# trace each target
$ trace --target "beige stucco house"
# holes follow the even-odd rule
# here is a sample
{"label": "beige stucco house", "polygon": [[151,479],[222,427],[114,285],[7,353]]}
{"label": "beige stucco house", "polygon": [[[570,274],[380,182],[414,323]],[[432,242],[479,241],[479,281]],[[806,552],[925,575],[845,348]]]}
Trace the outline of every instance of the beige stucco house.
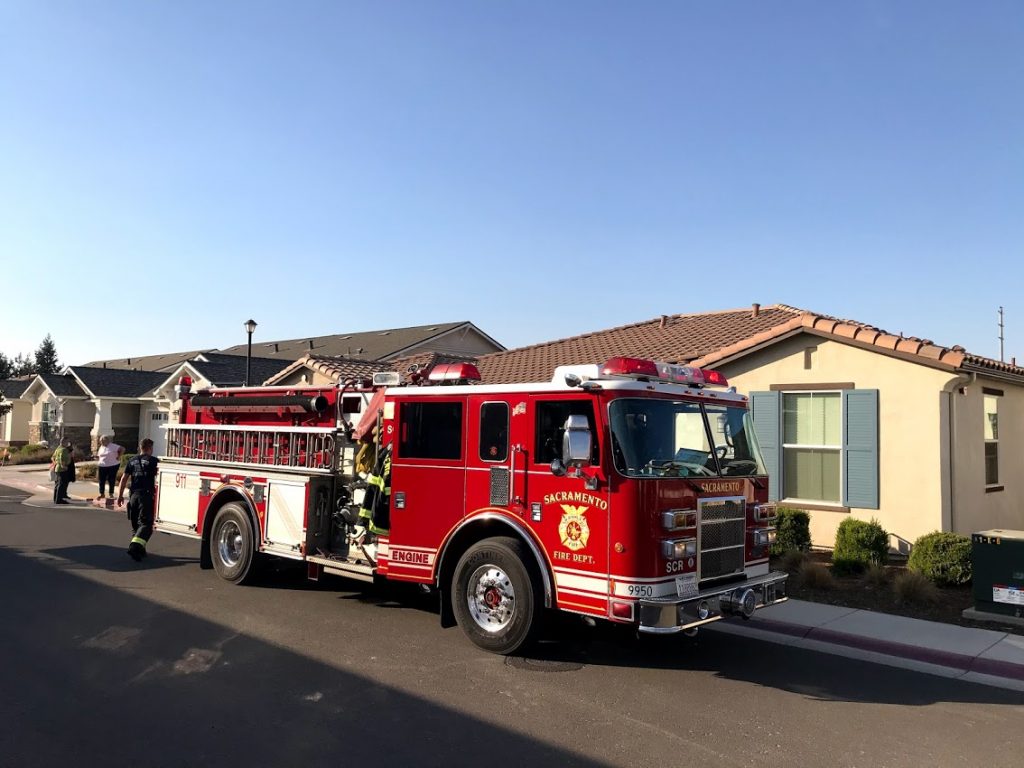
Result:
{"label": "beige stucco house", "polygon": [[919,535],[936,530],[965,533],[995,527],[1024,529],[1024,368],[972,354],[960,347],[944,347],[922,339],[894,335],[862,323],[841,320],[784,305],[671,316],[481,357],[478,364],[485,382],[547,380],[556,365],[602,362],[615,355],[646,357],[718,369],[727,375],[731,385],[750,396],[756,429],[771,478],[771,496],[781,504],[810,510],[814,544],[831,547],[838,524],[848,517],[878,520],[890,532],[892,547],[905,551]]}
{"label": "beige stucco house", "polygon": [[9,410],[5,413],[0,413],[0,448],[15,447],[27,444],[29,436],[28,424],[31,412],[31,403],[24,398],[24,393],[31,382],[30,376],[16,379],[0,380],[0,393],[5,406],[9,406]]}

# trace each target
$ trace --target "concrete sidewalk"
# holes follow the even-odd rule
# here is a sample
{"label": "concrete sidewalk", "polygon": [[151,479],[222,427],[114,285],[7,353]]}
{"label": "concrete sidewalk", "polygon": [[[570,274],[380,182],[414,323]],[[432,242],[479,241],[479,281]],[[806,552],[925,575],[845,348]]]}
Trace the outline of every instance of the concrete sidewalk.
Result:
{"label": "concrete sidewalk", "polygon": [[[8,466],[0,468],[0,484],[16,487],[35,496],[48,493],[52,499],[53,485],[49,479],[49,472],[46,465],[31,465]],[[98,480],[80,480],[69,484],[68,491],[69,497],[73,499],[92,502],[99,494]],[[114,507],[112,502],[109,506]]]}
{"label": "concrete sidewalk", "polygon": [[[905,668],[937,675],[1018,690],[1024,690],[1024,636],[986,629],[977,629],[907,618],[888,614],[790,599],[784,603],[758,611],[750,621],[728,620],[708,625],[709,631],[756,637],[768,641]],[[0,468],[0,483],[19,488],[48,501],[52,488],[46,468],[32,465]],[[95,502],[99,484],[94,481],[78,481],[68,486],[71,498],[114,510],[113,501]]]}
{"label": "concrete sidewalk", "polygon": [[769,641],[902,667],[937,675],[1024,691],[1024,636],[986,629],[979,629],[914,619],[883,613],[790,599],[784,603],[758,611],[749,621],[718,622],[709,626],[710,630],[746,636],[755,636]]}

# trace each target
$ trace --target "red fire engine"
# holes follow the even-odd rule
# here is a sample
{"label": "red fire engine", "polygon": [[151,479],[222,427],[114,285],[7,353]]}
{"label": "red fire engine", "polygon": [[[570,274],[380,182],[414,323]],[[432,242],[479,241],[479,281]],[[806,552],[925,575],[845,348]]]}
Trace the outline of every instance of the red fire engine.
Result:
{"label": "red fire engine", "polygon": [[[749,617],[761,607],[784,600],[786,574],[769,570],[768,549],[774,538],[775,507],[767,503],[768,481],[744,396],[732,392],[719,372],[620,356],[603,364],[557,368],[551,383],[483,386],[474,365],[442,365],[403,384],[394,372],[333,387],[257,387],[190,391],[190,380],[180,381],[180,423],[169,426],[167,455],[160,464],[156,528],[201,541],[201,564],[233,583],[246,582],[267,555],[305,561],[311,579],[327,573],[368,581],[380,578],[420,583],[441,591],[443,623],[458,623],[478,647],[511,654],[533,637],[545,610],[567,611],[636,626],[641,632],[666,633],[692,629],[728,616]],[[371,523],[359,513],[368,488],[384,498],[383,513]],[[366,452],[376,456],[376,471],[364,462]]]}

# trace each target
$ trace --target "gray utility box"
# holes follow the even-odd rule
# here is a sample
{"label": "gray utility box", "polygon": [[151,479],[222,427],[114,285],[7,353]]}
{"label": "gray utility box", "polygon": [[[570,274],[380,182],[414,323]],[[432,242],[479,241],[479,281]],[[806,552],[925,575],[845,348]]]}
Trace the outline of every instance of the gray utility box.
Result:
{"label": "gray utility box", "polygon": [[1009,616],[1024,617],[1024,531],[994,529],[972,534],[973,597],[975,610]]}

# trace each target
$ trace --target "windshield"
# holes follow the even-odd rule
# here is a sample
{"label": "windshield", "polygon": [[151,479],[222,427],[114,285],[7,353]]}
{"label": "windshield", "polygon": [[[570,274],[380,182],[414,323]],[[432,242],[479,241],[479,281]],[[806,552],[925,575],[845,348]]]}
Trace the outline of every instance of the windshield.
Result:
{"label": "windshield", "polygon": [[720,405],[706,405],[702,411],[701,403],[655,399],[625,398],[616,400],[609,406],[614,460],[617,470],[629,477],[689,477],[766,475],[749,415],[745,408]]}

